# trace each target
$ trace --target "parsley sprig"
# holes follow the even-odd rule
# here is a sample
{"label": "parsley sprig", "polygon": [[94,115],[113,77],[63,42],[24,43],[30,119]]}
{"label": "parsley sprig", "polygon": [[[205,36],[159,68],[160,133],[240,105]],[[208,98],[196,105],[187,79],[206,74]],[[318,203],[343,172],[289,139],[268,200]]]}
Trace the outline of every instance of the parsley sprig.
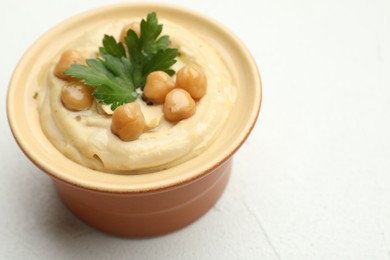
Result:
{"label": "parsley sprig", "polygon": [[120,42],[116,42],[115,38],[111,36],[105,35],[102,42],[103,46],[99,48],[100,57],[96,59],[86,59],[86,65],[74,64],[68,69],[64,73],[78,79],[82,80],[87,85],[95,88],[93,94],[101,103],[111,105],[112,110],[123,104],[132,102],[136,100],[138,96],[137,89],[143,89],[146,81],[146,77],[153,71],[164,71],[170,75],[172,75],[176,72],[170,68],[175,62],[179,51],[175,48],[169,48],[169,36],[166,35],[159,37],[162,31],[163,25],[158,23],[156,13],[148,13],[146,20],[142,20],[140,25],[141,29],[140,37],[131,29],[129,29],[125,38],[126,47]]}

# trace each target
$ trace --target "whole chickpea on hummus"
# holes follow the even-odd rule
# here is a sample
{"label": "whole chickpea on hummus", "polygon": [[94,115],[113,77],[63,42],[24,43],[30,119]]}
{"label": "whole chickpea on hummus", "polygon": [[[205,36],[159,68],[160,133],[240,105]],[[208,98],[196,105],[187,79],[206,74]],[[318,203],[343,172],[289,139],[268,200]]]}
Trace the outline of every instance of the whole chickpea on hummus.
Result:
{"label": "whole chickpea on hummus", "polygon": [[[78,163],[96,170],[119,173],[143,173],[170,167],[195,157],[209,146],[223,126],[235,102],[236,87],[228,70],[218,53],[199,35],[195,35],[191,31],[164,20],[162,34],[169,36],[169,41],[163,36],[156,39],[157,45],[167,43],[169,48],[176,49],[178,54],[173,65],[162,69],[154,69],[156,62],[149,62],[146,67],[147,73],[142,77],[121,75],[121,71],[117,72],[115,68],[132,71],[131,64],[121,56],[126,54],[131,63],[138,60],[137,53],[127,48],[126,35],[130,38],[146,33],[140,26],[141,18],[136,18],[115,22],[88,32],[68,45],[66,49],[59,50],[58,54],[50,63],[48,70],[45,74],[46,80],[40,91],[40,117],[42,128],[49,139],[64,155]],[[130,95],[120,95],[125,88],[118,87],[118,92],[107,93],[107,83],[92,84],[111,72],[118,75],[113,88],[123,81],[130,86],[139,84]],[[102,63],[109,69],[100,76],[93,77],[93,68],[98,72]],[[103,39],[104,50],[99,53]],[[109,44],[115,47],[111,54]],[[123,44],[124,52],[118,46]],[[112,40],[104,35],[112,35]],[[165,51],[167,47],[161,47],[161,51]],[[93,63],[88,60],[98,61]],[[118,65],[118,61],[124,62]]]}

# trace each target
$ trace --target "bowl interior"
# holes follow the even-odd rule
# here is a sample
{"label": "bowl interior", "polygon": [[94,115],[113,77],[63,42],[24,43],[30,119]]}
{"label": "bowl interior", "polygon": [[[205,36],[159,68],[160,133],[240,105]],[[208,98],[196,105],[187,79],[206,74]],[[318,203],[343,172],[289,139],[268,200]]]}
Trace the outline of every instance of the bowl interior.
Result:
{"label": "bowl interior", "polygon": [[[240,147],[250,132],[257,118],[261,102],[261,84],[256,65],[250,54],[240,41],[230,32],[213,20],[188,10],[170,6],[152,4],[120,4],[93,10],[76,16],[58,25],[40,38],[25,54],[15,70],[9,86],[7,101],[7,109],[9,124],[16,140],[23,151],[35,164],[49,174],[65,181],[79,186],[97,190],[117,192],[133,192],[153,190],[180,184],[205,174],[225,161]],[[118,175],[95,171],[82,166],[70,160],[61,154],[50,142],[46,137],[40,127],[37,103],[35,98],[39,84],[39,74],[52,58],[71,41],[90,29],[102,24],[119,19],[125,19],[134,16],[143,16],[152,11],[157,12],[159,19],[167,19],[193,31],[203,37],[210,45],[215,47],[231,72],[238,87],[236,104],[224,128],[218,137],[207,150],[200,155],[182,164],[169,169],[152,173],[139,175]]]}

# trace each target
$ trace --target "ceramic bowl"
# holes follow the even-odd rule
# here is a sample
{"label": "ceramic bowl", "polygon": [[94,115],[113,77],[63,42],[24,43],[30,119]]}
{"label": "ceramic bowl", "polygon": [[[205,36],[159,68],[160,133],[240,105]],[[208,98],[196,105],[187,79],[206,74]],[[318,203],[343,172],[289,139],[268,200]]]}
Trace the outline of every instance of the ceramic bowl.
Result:
{"label": "ceramic bowl", "polygon": [[[79,218],[94,228],[114,235],[130,237],[144,237],[161,235],[185,227],[206,213],[217,201],[226,187],[231,171],[232,157],[249,135],[256,121],[260,108],[262,94],[260,77],[255,62],[247,49],[234,34],[213,20],[197,13],[177,7],[155,4],[151,4],[119,4],[89,11],[71,18],[53,28],[36,41],[24,55],[15,70],[9,86],[7,101],[7,110],[8,120],[15,139],[22,150],[32,162],[51,177],[60,196],[67,207]],[[225,127],[214,142],[200,155],[184,163],[165,170],[139,175],[125,175],[111,174],[92,170],[72,161],[60,153],[47,138],[41,128],[35,95],[40,83],[38,79],[42,68],[67,44],[84,32],[99,25],[115,20],[144,15],[152,11],[156,12],[160,19],[168,19],[201,35],[212,46],[217,50],[231,72],[238,86],[237,101]]]}

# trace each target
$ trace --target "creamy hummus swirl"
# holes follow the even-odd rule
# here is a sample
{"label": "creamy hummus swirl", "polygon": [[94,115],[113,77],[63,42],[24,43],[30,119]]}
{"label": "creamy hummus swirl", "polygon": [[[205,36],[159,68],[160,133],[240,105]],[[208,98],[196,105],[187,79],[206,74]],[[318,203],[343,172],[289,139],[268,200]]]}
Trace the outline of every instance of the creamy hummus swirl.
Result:
{"label": "creamy hummus swirl", "polygon": [[[121,140],[110,131],[111,116],[103,113],[98,109],[99,105],[95,102],[91,109],[77,112],[66,109],[60,99],[61,90],[64,85],[71,84],[55,77],[53,73],[54,67],[63,49],[53,59],[46,70],[44,83],[40,92],[40,119],[43,130],[51,142],[66,156],[76,162],[90,168],[106,172],[127,173],[142,173],[170,167],[195,157],[209,146],[223,126],[235,101],[236,87],[228,69],[216,51],[199,36],[194,35],[189,31],[167,21],[161,21],[164,25],[163,34],[169,35],[173,46],[179,49],[178,61],[173,67],[176,71],[186,64],[194,63],[201,67],[207,76],[208,84],[206,95],[196,102],[196,113],[191,117],[174,124],[165,120],[162,110],[162,105],[148,105],[139,98],[136,102],[140,104],[147,123],[151,128],[140,136],[137,140],[126,142]],[[85,52],[89,57],[95,57],[104,34],[119,36],[122,26],[132,21],[119,21],[89,32],[73,42],[67,47]]]}

